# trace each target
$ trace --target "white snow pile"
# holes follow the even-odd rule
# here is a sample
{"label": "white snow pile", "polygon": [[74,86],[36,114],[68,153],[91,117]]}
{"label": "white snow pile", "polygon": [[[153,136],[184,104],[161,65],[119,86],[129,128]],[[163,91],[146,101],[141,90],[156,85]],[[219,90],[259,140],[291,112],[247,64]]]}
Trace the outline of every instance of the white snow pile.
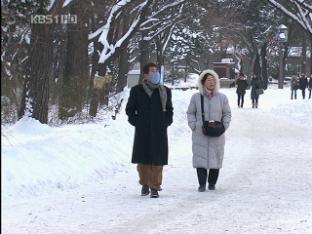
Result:
{"label": "white snow pile", "polygon": [[108,174],[113,174],[122,169],[125,163],[129,163],[129,150],[132,144],[133,129],[129,127],[124,115],[118,115],[116,121],[110,121],[109,127],[105,127],[105,123],[78,125],[70,125],[59,127],[50,127],[30,118],[22,119],[12,126],[8,127],[2,127],[2,163],[3,187],[2,194],[6,197],[17,195],[34,195],[41,191],[49,192],[55,189],[60,189],[71,188],[84,183],[92,181],[102,181]]}
{"label": "white snow pile", "polygon": [[186,80],[182,79],[175,80],[173,86],[168,80],[168,83],[164,84],[168,87],[174,89],[180,89],[191,88],[195,88],[197,87],[197,83],[198,75],[199,74],[191,73],[186,77]]}

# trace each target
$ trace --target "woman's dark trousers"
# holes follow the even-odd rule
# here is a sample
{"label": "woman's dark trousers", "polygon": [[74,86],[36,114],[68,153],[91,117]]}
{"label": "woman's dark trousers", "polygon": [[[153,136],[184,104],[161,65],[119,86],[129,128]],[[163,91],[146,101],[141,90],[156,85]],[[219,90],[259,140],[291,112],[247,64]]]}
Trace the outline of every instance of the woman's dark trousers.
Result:
{"label": "woman's dark trousers", "polygon": [[244,95],[246,94],[238,94],[238,107],[243,107],[244,101]]}
{"label": "woman's dark trousers", "polygon": [[[207,169],[203,168],[196,168],[197,171],[198,181],[200,185],[206,185],[207,179]],[[215,185],[217,181],[219,173],[219,169],[209,169],[209,173],[208,180],[209,185]]]}
{"label": "woman's dark trousers", "polygon": [[252,100],[252,106],[253,108],[257,108],[258,106],[258,98],[260,97],[256,96],[258,97],[253,97]]}

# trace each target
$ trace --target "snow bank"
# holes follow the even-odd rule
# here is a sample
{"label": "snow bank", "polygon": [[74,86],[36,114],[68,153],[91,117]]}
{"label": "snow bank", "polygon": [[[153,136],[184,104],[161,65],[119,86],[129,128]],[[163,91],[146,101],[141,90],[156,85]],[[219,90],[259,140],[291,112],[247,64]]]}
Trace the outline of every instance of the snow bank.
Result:
{"label": "snow bank", "polygon": [[132,146],[133,129],[128,126],[125,115],[118,115],[116,121],[112,120],[108,123],[101,122],[96,124],[74,125],[68,125],[60,127],[50,127],[32,119],[23,119],[19,121],[14,125],[9,127],[2,127],[2,156],[3,194],[6,198],[23,195],[35,195],[41,191],[49,192],[56,189],[61,189],[70,188],[93,181],[100,181],[107,178],[118,171],[123,170],[124,165],[130,161],[130,153]]}
{"label": "snow bank", "polygon": [[173,86],[172,83],[169,81],[167,81],[165,85],[170,88],[175,89],[195,88],[197,87],[197,82],[199,75],[194,73],[189,73],[187,77],[185,82],[184,79],[175,80]]}

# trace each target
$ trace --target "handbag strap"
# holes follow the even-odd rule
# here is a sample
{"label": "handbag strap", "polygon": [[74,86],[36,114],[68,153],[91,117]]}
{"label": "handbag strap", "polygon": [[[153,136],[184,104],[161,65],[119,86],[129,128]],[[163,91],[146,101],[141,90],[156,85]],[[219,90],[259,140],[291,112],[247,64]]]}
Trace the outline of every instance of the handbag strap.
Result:
{"label": "handbag strap", "polygon": [[202,119],[203,125],[204,123],[204,118],[205,120],[204,111],[204,96],[203,95],[199,95],[201,96],[201,107]]}

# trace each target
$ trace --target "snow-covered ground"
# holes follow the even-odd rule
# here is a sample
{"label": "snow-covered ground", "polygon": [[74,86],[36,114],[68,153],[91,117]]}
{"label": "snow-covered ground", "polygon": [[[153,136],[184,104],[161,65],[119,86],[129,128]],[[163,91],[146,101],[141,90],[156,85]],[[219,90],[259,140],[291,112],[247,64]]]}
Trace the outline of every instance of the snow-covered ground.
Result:
{"label": "snow-covered ground", "polygon": [[[221,89],[229,98],[232,109],[232,122],[230,128],[226,133],[226,147],[223,167],[221,171],[216,190],[198,194],[196,173],[192,167],[191,140],[191,133],[187,126],[185,112],[191,96],[196,90],[173,90],[174,122],[169,129],[169,142],[170,146],[169,164],[164,170],[163,190],[159,199],[141,197],[135,165],[130,164],[134,130],[127,122],[124,109],[115,121],[57,127],[50,127],[29,119],[24,119],[12,126],[2,126],[2,231],[9,234],[38,233],[52,234],[61,233],[190,233],[233,233],[264,234],[287,233],[306,234],[311,233],[312,227],[312,100],[302,100],[300,92],[297,100],[291,100],[289,87],[281,91],[272,86],[260,98],[259,109],[252,109],[248,91],[245,98],[245,108],[237,109],[235,89]],[[129,94],[126,90],[125,97]]]}

